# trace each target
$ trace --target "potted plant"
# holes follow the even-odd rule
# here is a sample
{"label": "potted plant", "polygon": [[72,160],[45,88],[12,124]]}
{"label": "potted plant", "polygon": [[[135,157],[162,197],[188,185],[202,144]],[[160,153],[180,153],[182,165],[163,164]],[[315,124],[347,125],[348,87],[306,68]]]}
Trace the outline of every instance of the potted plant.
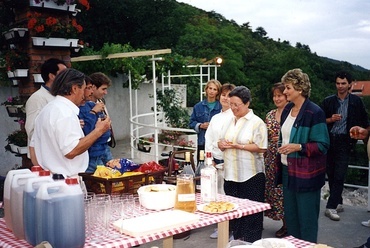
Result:
{"label": "potted plant", "polygon": [[76,6],[77,4],[81,6],[87,10],[90,9],[90,5],[88,0],[77,0],[79,1],[73,0],[29,0],[30,2],[30,6],[33,7],[47,8],[65,11],[74,12],[77,14]]}
{"label": "potted plant", "polygon": [[46,46],[69,47],[78,47],[78,40],[77,35],[83,31],[83,27],[77,23],[76,19],[74,18],[58,19],[52,16],[46,16],[38,12],[28,13],[28,28],[31,34],[32,35],[36,35],[32,37],[33,45],[36,46]]}
{"label": "potted plant", "polygon": [[1,105],[3,105],[6,107],[9,117],[17,117],[24,118],[26,114],[25,113],[25,105],[24,107],[25,101],[18,96],[15,97],[9,96],[5,102],[1,103]]}
{"label": "potted plant", "polygon": [[185,137],[181,137],[184,135],[181,135],[176,142],[176,144],[174,145],[181,147],[181,149],[194,148],[195,146],[195,142],[193,140],[189,140]]}
{"label": "potted plant", "polygon": [[[139,141],[137,145],[139,151],[142,151],[148,153],[151,151],[150,142],[153,142],[153,138],[139,138]],[[150,147],[147,147],[148,146]]]}
{"label": "potted plant", "polygon": [[9,149],[9,147],[11,151],[22,154],[27,153],[27,134],[25,130],[17,130],[9,134],[6,140],[8,143],[7,149]]}
{"label": "potted plant", "polygon": [[8,76],[9,78],[20,77],[27,77],[28,73],[28,66],[29,58],[28,54],[17,49],[11,49],[10,51],[9,49],[5,55],[5,59],[6,65],[8,72]]}
{"label": "potted plant", "polygon": [[164,89],[163,93],[161,89],[157,89],[157,106],[158,110],[162,110],[165,114],[165,122],[168,126],[176,128],[188,128],[189,123],[190,115],[187,109],[181,106],[182,101],[178,96],[175,89],[171,88],[172,89]]}
{"label": "potted plant", "polygon": [[20,28],[15,28],[9,29],[9,30],[2,33],[6,40],[11,41],[13,42],[26,37],[26,32],[27,34],[28,30],[27,28],[19,27]]}

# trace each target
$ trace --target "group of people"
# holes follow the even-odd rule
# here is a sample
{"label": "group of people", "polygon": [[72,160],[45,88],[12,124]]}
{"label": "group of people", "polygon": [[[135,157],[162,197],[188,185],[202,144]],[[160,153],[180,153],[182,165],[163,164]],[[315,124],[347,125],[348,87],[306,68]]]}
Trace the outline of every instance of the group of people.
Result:
{"label": "group of people", "polygon": [[[342,196],[343,186],[351,150],[358,139],[364,139],[369,129],[368,117],[363,103],[359,97],[350,93],[352,80],[351,75],[345,72],[339,72],[335,77],[337,93],[326,98],[320,106],[310,101],[311,85],[308,75],[298,68],[288,71],[272,88],[272,98],[276,108],[267,113],[265,121],[255,115],[250,107],[252,98],[250,90],[246,87],[227,84],[222,85],[216,80],[209,81],[205,87],[206,99],[195,105],[190,120],[190,125],[198,134],[198,150],[205,149],[213,153],[215,165],[222,164],[218,171],[223,185],[223,192],[229,195],[261,202],[268,202],[272,207],[264,214],[275,220],[282,220],[282,227],[276,233],[277,238],[292,235],[297,238],[312,242],[317,242],[321,189],[328,177],[330,196],[324,214],[332,220],[340,220],[338,212],[343,211]],[[251,242],[261,239],[263,227],[263,212],[231,221],[230,225],[233,238]],[[361,135],[355,137],[350,135],[356,129]],[[210,237],[218,237],[213,233]]]}
{"label": "group of people", "polygon": [[61,174],[65,177],[77,177],[79,172],[94,172],[97,165],[106,164],[112,157],[108,143],[111,136],[111,119],[106,114],[106,107],[102,100],[111,84],[111,80],[105,74],[98,72],[88,76],[77,70],[67,67],[64,61],[54,58],[50,58],[44,62],[41,68],[41,74],[45,83],[36,92],[31,95],[26,103],[26,120],[25,127],[28,137],[29,157],[34,165],[38,165],[54,174]]}
{"label": "group of people", "polygon": [[[207,82],[205,89],[206,98],[194,106],[190,119],[190,125],[198,134],[198,156],[200,150],[211,151],[219,176],[219,193],[271,204],[271,209],[264,214],[275,220],[282,220],[283,225],[276,233],[277,238],[289,235],[312,242],[317,242],[321,190],[327,174],[330,192],[324,216],[336,221],[340,220],[339,212],[343,211],[341,196],[351,150],[358,139],[368,139],[370,126],[364,104],[359,97],[349,93],[352,81],[351,74],[340,72],[335,76],[336,94],[328,97],[318,106],[310,100],[311,84],[308,75],[300,69],[292,69],[285,73],[280,82],[273,85],[271,93],[276,108],[267,113],[265,120],[257,116],[250,107],[252,99],[250,90],[244,86],[236,86],[230,83],[222,84],[214,79]],[[103,99],[112,81],[102,73],[94,73],[88,76],[77,70],[67,67],[63,61],[53,58],[48,60],[42,65],[41,72],[45,84],[29,98],[26,104],[27,117],[25,126],[28,136],[29,156],[34,165],[39,165],[53,173],[62,174],[66,177],[76,177],[81,171],[94,172],[98,164],[106,164],[112,157],[108,143],[111,136],[111,123]],[[263,212],[232,220],[230,226],[233,238],[251,242],[261,239],[263,227]]]}

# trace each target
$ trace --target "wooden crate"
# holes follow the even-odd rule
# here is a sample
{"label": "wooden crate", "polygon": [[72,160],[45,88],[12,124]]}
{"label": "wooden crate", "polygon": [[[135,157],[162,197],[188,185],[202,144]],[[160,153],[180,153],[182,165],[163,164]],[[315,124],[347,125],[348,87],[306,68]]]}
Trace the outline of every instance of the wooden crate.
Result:
{"label": "wooden crate", "polygon": [[93,173],[79,173],[79,176],[81,176],[86,186],[87,191],[97,193],[105,193],[112,194],[112,192],[131,193],[135,194],[138,188],[144,185],[153,184],[161,184],[163,180],[165,170],[161,170],[161,171],[146,173],[118,178],[111,178],[107,179],[93,176]]}

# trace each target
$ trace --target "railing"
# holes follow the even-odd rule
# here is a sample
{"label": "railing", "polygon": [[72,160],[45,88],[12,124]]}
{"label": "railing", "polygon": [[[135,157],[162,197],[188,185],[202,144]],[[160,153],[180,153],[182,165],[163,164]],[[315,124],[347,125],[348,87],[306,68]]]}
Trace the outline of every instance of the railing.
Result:
{"label": "railing", "polygon": [[[364,170],[368,171],[368,181],[367,186],[361,185],[359,185],[347,183],[344,184],[345,187],[350,187],[362,189],[367,189],[368,194],[367,199],[367,211],[370,211],[370,169],[369,171],[370,165],[370,160],[367,167],[362,166],[352,165],[350,164],[348,167],[353,169]],[[364,144],[362,140],[359,140],[357,143],[357,144],[362,145]]]}
{"label": "railing", "polygon": [[[183,132],[187,134],[197,134],[193,129],[173,128],[164,126],[156,126],[153,124],[148,124],[140,122],[141,118],[149,117],[154,115],[154,113],[144,113],[146,114],[141,114],[134,116],[129,120],[132,126],[130,147],[131,145],[131,157],[134,158],[135,156],[135,152],[138,148],[134,145],[137,144],[140,138],[149,137],[154,137],[153,142],[147,142],[154,146],[154,160],[158,161],[162,158],[158,148],[162,147],[170,147],[172,151],[175,148],[185,148],[181,146],[169,144],[160,143],[158,140],[158,131],[165,130]],[[196,150],[196,142],[194,147],[185,147],[187,149],[192,150]],[[160,112],[157,114],[161,114]],[[146,128],[146,130],[143,129]]]}

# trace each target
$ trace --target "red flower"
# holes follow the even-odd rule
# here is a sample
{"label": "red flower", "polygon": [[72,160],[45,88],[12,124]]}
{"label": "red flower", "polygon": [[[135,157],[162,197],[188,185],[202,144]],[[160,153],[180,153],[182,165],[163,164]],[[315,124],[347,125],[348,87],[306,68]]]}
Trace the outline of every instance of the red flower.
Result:
{"label": "red flower", "polygon": [[59,22],[58,21],[56,18],[52,17],[48,17],[46,20],[46,25],[50,27],[55,25]]}
{"label": "red flower", "polygon": [[79,3],[85,7],[87,11],[88,10],[90,9],[90,5],[88,1],[89,0],[79,0]]}
{"label": "red flower", "polygon": [[83,31],[83,27],[77,23],[76,18],[58,20],[57,18],[50,16],[46,16],[43,14],[36,12],[27,14],[28,20],[28,27],[30,32],[35,31],[37,35],[46,37],[67,38],[75,38]]}

